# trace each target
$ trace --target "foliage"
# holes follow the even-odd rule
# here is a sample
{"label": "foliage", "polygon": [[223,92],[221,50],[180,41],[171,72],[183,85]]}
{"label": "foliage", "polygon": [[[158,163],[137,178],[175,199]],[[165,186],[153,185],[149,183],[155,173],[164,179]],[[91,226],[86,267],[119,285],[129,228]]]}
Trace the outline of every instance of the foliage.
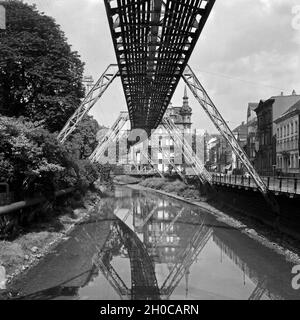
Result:
{"label": "foliage", "polygon": [[90,116],[85,116],[82,121],[63,146],[56,140],[56,132],[60,130],[79,105],[84,93],[82,82],[83,64],[80,60],[77,52],[73,52],[67,42],[65,36],[53,19],[37,11],[36,7],[16,0],[8,1],[0,1],[5,6],[7,15],[7,30],[1,32],[0,53],[0,115],[0,149],[0,181],[8,182],[18,198],[42,193],[50,197],[56,190],[76,185],[85,190],[100,177],[104,180],[109,180],[108,171],[103,167],[91,163],[88,159],[97,144],[98,123]]}
{"label": "foliage", "polygon": [[164,185],[169,182],[162,178],[149,178],[147,179],[146,179],[140,183],[142,186],[155,189],[163,189]]}
{"label": "foliage", "polygon": [[169,193],[173,193],[183,197],[190,198],[199,198],[200,194],[196,187],[192,185],[188,185],[188,186],[183,182],[179,180],[171,181],[161,178],[147,178],[139,184],[145,187],[164,191]]}
{"label": "foliage", "polygon": [[141,180],[140,178],[136,178],[131,176],[121,175],[119,176],[114,177],[114,181],[117,183],[122,184],[136,184],[140,182]]}
{"label": "foliage", "polygon": [[73,155],[75,159],[87,159],[92,153],[95,149],[98,143],[97,138],[97,134],[100,128],[96,120],[89,116],[85,116],[80,123],[76,129],[68,139],[66,143],[66,147],[69,152]]}
{"label": "foliage", "polygon": [[59,131],[78,106],[84,94],[82,83],[83,64],[80,60],[77,52],[72,51],[66,40],[65,36],[53,19],[37,11],[36,6],[31,6],[20,1],[0,1],[0,4],[5,5],[7,16],[7,30],[1,32],[0,55],[0,110],[2,114],[16,117],[23,116],[33,121],[44,121],[45,128],[52,132]]}
{"label": "foliage", "polygon": [[86,188],[99,178],[98,168],[87,160],[79,160],[71,157],[66,147],[62,145],[57,141],[56,136],[45,129],[38,123],[28,122],[23,119],[19,119],[4,117],[0,117],[0,181],[8,182],[19,197],[25,195],[32,196],[36,193],[42,193],[48,196],[53,195],[54,191],[60,189],[77,185],[81,185]]}

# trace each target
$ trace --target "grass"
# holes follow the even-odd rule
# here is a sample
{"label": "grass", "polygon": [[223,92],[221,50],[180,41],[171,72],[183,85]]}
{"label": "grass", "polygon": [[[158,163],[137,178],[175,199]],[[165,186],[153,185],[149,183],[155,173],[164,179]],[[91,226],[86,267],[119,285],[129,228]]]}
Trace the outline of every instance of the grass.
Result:
{"label": "grass", "polygon": [[172,181],[162,178],[150,178],[143,180],[140,184],[141,186],[158,190],[164,191],[168,193],[172,193],[183,197],[188,198],[198,199],[200,196],[200,194],[196,187],[192,185],[187,185],[183,182],[179,180]]}
{"label": "grass", "polygon": [[121,175],[122,176],[118,176],[114,177],[114,181],[117,183],[122,184],[136,184],[140,182],[142,180],[134,177],[129,176],[125,176]]}

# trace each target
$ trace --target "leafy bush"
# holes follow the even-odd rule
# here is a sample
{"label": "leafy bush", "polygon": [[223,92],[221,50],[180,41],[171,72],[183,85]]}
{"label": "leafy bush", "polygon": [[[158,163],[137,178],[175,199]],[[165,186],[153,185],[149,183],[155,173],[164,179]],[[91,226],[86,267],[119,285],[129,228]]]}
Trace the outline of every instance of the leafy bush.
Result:
{"label": "leafy bush", "polygon": [[18,197],[31,196],[38,193],[50,196],[59,189],[80,185],[84,188],[86,188],[99,178],[99,170],[97,166],[93,164],[88,160],[80,160],[75,158],[65,147],[58,142],[55,135],[50,133],[37,123],[29,122],[19,118],[19,119],[4,117],[0,117],[0,182],[8,182]]}
{"label": "leafy bush", "polygon": [[183,182],[179,180],[171,181],[161,178],[148,178],[141,182],[140,181],[140,185],[150,188],[164,191],[169,193],[173,193],[187,198],[199,198],[200,194],[196,187],[192,185],[187,185]]}
{"label": "leafy bush", "polygon": [[150,179],[146,179],[140,183],[142,186],[155,189],[163,189],[164,186],[166,182],[166,180],[162,178],[148,178]]}
{"label": "leafy bush", "polygon": [[177,180],[172,182],[171,182],[165,185],[164,190],[164,191],[168,192],[172,192],[178,194],[179,194],[184,191],[187,187],[182,181]]}
{"label": "leafy bush", "polygon": [[14,0],[10,1],[0,1],[6,9],[6,30],[1,30],[0,53],[0,108],[5,115],[18,117],[23,116],[32,120],[44,121],[45,128],[52,132],[59,131],[80,104],[80,100],[84,95],[84,88],[82,84],[83,69],[84,65],[80,60],[78,53],[73,51],[59,25],[56,24],[54,19],[39,12],[36,8],[21,1]]}
{"label": "leafy bush", "polygon": [[118,183],[127,184],[136,184],[140,182],[141,180],[141,179],[130,176],[122,175],[121,176],[117,176],[113,179]]}

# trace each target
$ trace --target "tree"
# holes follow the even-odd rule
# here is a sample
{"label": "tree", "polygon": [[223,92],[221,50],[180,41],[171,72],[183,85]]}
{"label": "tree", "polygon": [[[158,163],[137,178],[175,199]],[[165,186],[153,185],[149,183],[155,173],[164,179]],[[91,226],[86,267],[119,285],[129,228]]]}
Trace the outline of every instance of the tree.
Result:
{"label": "tree", "polygon": [[0,53],[0,112],[5,115],[17,117],[23,116],[33,121],[44,121],[44,126],[52,132],[59,131],[77,108],[84,94],[84,89],[82,85],[83,64],[80,60],[78,53],[72,50],[59,26],[55,23],[54,19],[37,11],[36,7],[15,0],[11,1],[0,1],[0,4],[5,5],[7,16],[7,30],[1,32]]}
{"label": "tree", "polygon": [[101,128],[96,120],[92,116],[86,115],[82,120],[74,131],[65,143],[67,148],[72,155],[77,159],[87,159],[92,153],[95,149],[98,143],[97,138],[97,134],[100,128]]}

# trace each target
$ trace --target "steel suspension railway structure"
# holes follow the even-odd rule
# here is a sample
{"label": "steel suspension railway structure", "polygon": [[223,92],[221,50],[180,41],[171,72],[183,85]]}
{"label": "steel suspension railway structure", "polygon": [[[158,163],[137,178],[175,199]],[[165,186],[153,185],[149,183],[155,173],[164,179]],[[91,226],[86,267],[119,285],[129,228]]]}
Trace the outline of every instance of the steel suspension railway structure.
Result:
{"label": "steel suspension railway structure", "polygon": [[[265,198],[274,213],[278,216],[280,210],[277,201],[251,163],[246,154],[239,144],[228,125],[188,63],[190,57],[201,34],[216,1],[213,0],[104,0],[115,52],[118,64],[111,64],[103,73],[59,134],[58,139],[63,143],[75,129],[84,116],[96,104],[113,81],[120,76],[127,104],[131,129],[143,129],[149,134],[161,124],[165,113],[180,79],[182,78],[217,129],[229,144],[256,184],[258,189]],[[211,176],[206,171],[201,161],[187,150],[185,154],[188,158],[192,156],[195,163],[195,168],[201,181],[210,184]],[[107,145],[115,138],[112,130],[106,140],[101,142],[91,157],[93,161],[97,160]],[[166,121],[164,125],[171,129],[170,122]]]}
{"label": "steel suspension railway structure", "polygon": [[[112,225],[110,233],[103,248],[94,256],[93,261],[94,265],[100,270],[115,291],[121,299],[145,299],[147,300],[169,299],[172,294],[186,273],[195,261],[205,246],[212,235],[212,229],[205,226],[203,222],[193,235],[187,247],[182,250],[179,261],[173,266],[162,286],[159,288],[156,278],[154,268],[154,263],[149,255],[145,246],[133,231],[120,219],[116,218],[115,222]],[[131,278],[131,289],[127,286],[111,263],[112,259],[111,251],[114,245],[120,247],[123,243],[130,260]],[[179,211],[171,223],[172,226],[180,217],[183,212]],[[162,241],[162,238],[166,235],[168,230],[165,230],[158,241]]]}

